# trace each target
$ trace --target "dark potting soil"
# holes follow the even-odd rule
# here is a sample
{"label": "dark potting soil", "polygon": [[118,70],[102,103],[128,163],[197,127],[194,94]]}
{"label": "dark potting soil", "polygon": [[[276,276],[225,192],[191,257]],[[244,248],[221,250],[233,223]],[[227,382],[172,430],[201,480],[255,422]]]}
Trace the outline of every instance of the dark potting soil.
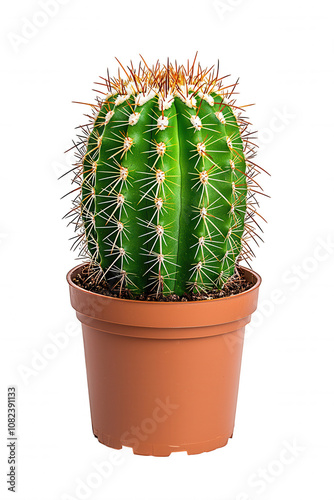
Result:
{"label": "dark potting soil", "polygon": [[237,266],[235,275],[230,278],[224,285],[222,289],[216,289],[206,292],[190,292],[181,296],[174,294],[166,296],[158,296],[148,293],[137,296],[133,296],[129,291],[125,290],[120,292],[114,289],[110,289],[106,281],[96,278],[89,270],[89,265],[87,264],[77,276],[73,278],[73,282],[78,286],[86,290],[102,295],[126,299],[138,300],[174,302],[177,301],[189,301],[208,300],[236,295],[249,289],[254,285],[246,279],[243,270]]}

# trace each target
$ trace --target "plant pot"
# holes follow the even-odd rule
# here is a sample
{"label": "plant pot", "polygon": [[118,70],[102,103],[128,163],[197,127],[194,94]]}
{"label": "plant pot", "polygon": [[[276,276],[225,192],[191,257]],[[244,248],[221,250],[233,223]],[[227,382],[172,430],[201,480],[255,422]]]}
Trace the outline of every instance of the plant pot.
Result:
{"label": "plant pot", "polygon": [[155,302],[121,299],[101,295],[84,290],[73,283],[73,278],[83,269],[81,264],[70,271],[66,277],[70,286],[71,302],[82,324],[93,432],[100,442],[118,450],[124,445],[133,448],[134,453],[142,455],[166,456],[175,451],[186,451],[189,455],[212,450],[225,445],[233,433],[245,326],[250,320],[250,316],[256,309],[261,278],[255,272],[244,269],[247,279],[255,284],[249,290],[234,296],[218,299],[189,302]]}

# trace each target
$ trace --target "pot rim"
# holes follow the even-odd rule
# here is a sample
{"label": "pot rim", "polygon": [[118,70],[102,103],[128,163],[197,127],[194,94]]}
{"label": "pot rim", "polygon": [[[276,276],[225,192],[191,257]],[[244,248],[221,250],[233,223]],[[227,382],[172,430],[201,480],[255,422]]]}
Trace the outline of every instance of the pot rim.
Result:
{"label": "pot rim", "polygon": [[115,301],[126,303],[145,304],[151,305],[156,304],[163,305],[161,304],[172,306],[170,305],[181,304],[185,306],[192,306],[195,304],[219,302],[220,301],[232,300],[247,294],[255,290],[260,286],[262,282],[262,278],[258,273],[251,269],[247,268],[243,266],[238,266],[243,270],[253,275],[256,279],[252,287],[240,293],[224,297],[212,299],[207,299],[192,301],[153,301],[129,299],[109,296],[90,291],[83,288],[75,284],[72,279],[73,274],[82,267],[90,263],[88,261],[80,264],[76,266],[69,271],[66,276],[67,281],[70,286],[88,295],[96,297],[103,297],[110,300]]}

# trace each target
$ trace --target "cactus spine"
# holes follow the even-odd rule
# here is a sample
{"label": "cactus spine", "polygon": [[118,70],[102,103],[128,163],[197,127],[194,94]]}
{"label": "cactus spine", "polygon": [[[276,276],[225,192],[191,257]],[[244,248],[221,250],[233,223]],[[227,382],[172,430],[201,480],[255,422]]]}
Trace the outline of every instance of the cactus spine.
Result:
{"label": "cactus spine", "polygon": [[163,65],[157,64],[151,69],[145,64],[135,71],[132,65],[125,71],[125,79],[102,79],[103,94],[92,107],[91,125],[82,127],[83,133],[76,147],[79,158],[74,180],[79,186],[80,193],[74,201],[74,207],[69,215],[80,230],[78,238],[82,255],[89,255],[93,269],[106,279],[111,287],[120,290],[127,289],[134,295],[146,292],[181,295],[190,290],[196,291],[220,288],[235,273],[236,263],[242,258],[250,258],[252,253],[248,241],[257,236],[251,223],[257,214],[253,195],[260,188],[254,178],[259,172],[259,167],[253,162],[254,146],[247,128],[248,123],[242,115],[243,108],[235,104],[235,85],[223,86],[223,80],[211,70],[203,69],[193,61],[192,66]]}

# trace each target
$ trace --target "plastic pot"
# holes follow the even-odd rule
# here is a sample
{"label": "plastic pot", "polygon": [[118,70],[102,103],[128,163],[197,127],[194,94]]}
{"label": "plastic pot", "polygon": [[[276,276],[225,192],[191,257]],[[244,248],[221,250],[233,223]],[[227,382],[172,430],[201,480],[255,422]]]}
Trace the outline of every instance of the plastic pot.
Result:
{"label": "plastic pot", "polygon": [[143,455],[166,456],[175,451],[186,451],[189,455],[212,450],[225,445],[233,433],[245,326],[250,320],[250,316],[256,309],[261,278],[255,272],[244,269],[247,279],[254,284],[249,290],[234,296],[218,299],[189,302],[155,302],[122,299],[104,296],[84,290],[73,283],[73,278],[82,270],[83,264],[69,271],[67,278],[70,288],[71,303],[82,325],[93,432],[100,442],[118,450],[124,445],[133,448],[134,453]]}

